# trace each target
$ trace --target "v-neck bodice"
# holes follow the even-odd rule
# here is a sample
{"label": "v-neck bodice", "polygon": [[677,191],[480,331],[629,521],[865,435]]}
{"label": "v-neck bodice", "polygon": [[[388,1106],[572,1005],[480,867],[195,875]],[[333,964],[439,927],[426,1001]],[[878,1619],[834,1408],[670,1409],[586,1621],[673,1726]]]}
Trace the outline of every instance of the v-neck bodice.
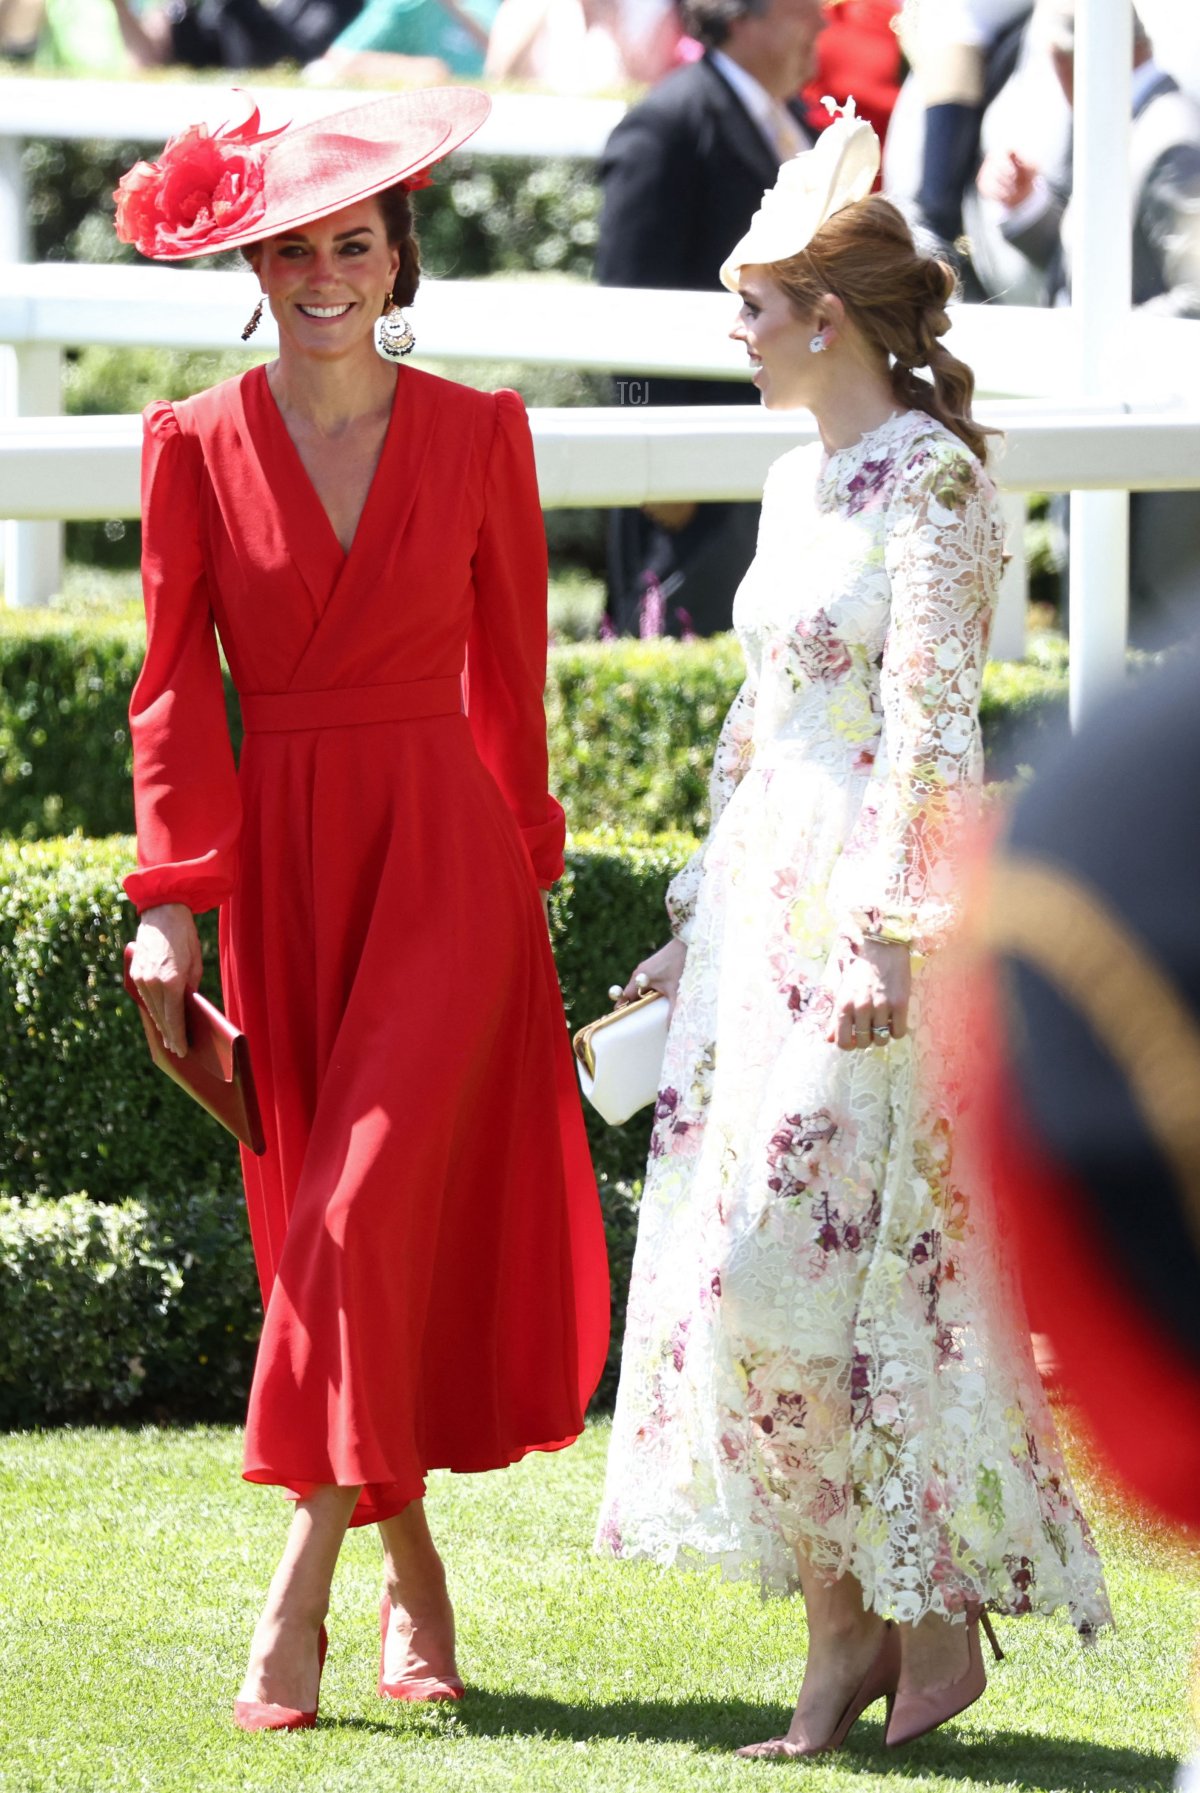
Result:
{"label": "v-neck bodice", "polygon": [[[461,672],[472,611],[472,558],[483,508],[488,449],[495,424],[475,401],[482,396],[407,368],[399,374],[387,432],[350,551],[343,550],[283,420],[262,368],[170,409],[181,430],[197,440],[203,462],[200,496],[214,616],[239,691],[268,692],[446,676]],[[427,464],[447,470],[444,478],[426,475]]]}
{"label": "v-neck bodice", "polygon": [[323,519],[344,560],[349,559],[359,538],[377,488],[379,471],[387,452],[389,438],[396,427],[399,408],[400,370],[396,368],[392,396],[380,449],[356,523],[354,534],[349,548],[343,544],[288,426],[264,365],[252,370],[252,377],[257,375],[260,386],[261,412],[266,430],[281,435],[294,458],[296,478],[302,490],[306,485],[313,505]]}

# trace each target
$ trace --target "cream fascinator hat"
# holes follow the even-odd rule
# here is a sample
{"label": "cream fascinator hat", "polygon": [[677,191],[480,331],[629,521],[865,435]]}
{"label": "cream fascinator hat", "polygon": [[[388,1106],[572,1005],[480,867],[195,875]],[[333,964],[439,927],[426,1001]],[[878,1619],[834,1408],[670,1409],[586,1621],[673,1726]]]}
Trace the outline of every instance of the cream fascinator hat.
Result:
{"label": "cream fascinator hat", "polygon": [[857,117],[853,98],[842,107],[828,97],[821,102],[835,118],[811,150],[799,153],[782,165],[776,185],[764,193],[763,200],[748,229],[719,270],[721,282],[730,291],[737,294],[740,271],[748,265],[768,265],[789,259],[805,248],[822,225],[842,208],[869,195],[881,165],[880,145],[870,123]]}

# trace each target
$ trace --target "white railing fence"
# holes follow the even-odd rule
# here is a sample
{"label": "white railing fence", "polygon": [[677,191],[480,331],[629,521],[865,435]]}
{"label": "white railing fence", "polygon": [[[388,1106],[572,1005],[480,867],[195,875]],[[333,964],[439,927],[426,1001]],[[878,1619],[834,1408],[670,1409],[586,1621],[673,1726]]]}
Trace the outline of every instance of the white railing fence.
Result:
{"label": "white railing fence", "polygon": [[[499,279],[488,281],[425,281],[415,309],[419,362],[508,361],[628,374],[620,439],[672,456],[670,478],[687,478],[687,429],[645,403],[647,380],[680,375],[745,381],[744,351],[727,337],[736,307],[729,295],[602,289],[584,284]],[[0,264],[0,341],[15,352],[16,379],[5,416],[49,419],[60,413],[64,351],[85,345],[241,350],[240,331],[258,291],[252,274],[140,267]],[[1020,479],[1020,457],[1037,430],[1019,433],[1002,473],[1008,493],[1010,563],[995,652],[1007,657],[1023,650],[1024,491],[1058,489],[1064,480],[1087,485],[1085,447],[1103,482],[1121,483],[1121,466],[1136,480],[1139,469],[1118,449],[1116,475],[1101,436],[1127,410],[1152,417],[1181,390],[1200,391],[1200,325],[1129,315],[1126,341],[1115,361],[1123,383],[1073,441],[1074,463],[1059,457],[1044,478]],[[963,306],[956,309],[949,344],[976,369],[980,393],[1061,403],[1074,389],[1076,323],[1073,312]],[[61,517],[69,512],[18,508],[9,488],[19,471],[12,466],[0,481],[0,515],[47,518],[7,524],[8,602],[35,605],[53,595],[61,583]],[[734,482],[740,495],[754,496],[764,468],[741,426],[757,413],[719,411],[722,467],[714,470],[712,442],[701,448],[697,480]],[[107,484],[90,462],[89,516],[118,514],[102,496]],[[247,359],[272,351],[278,338],[268,315],[246,351]],[[588,434],[606,440],[603,413],[589,413]],[[684,485],[671,495],[688,499],[713,494]],[[582,495],[575,503],[643,501]],[[779,420],[761,418],[760,425],[768,439]],[[546,503],[564,504],[557,483]]]}
{"label": "white railing fence", "polygon": [[[803,414],[775,415],[723,406],[698,408],[535,409],[530,413],[543,503],[547,508],[634,504],[681,499],[744,500],[758,497],[769,464],[788,449],[816,439],[812,420]],[[1006,432],[994,470],[1009,505],[1010,540],[1024,525],[1023,493],[1085,489],[1096,492],[1200,487],[1200,411],[1151,417],[1085,404],[1047,409],[1030,402],[991,402],[980,407],[981,416]],[[0,483],[6,509],[25,519],[134,517],[139,509],[140,419],[124,417],[26,418],[0,423]],[[1025,594],[1018,564],[1007,575],[994,649],[998,658],[1019,655],[1023,638]]]}

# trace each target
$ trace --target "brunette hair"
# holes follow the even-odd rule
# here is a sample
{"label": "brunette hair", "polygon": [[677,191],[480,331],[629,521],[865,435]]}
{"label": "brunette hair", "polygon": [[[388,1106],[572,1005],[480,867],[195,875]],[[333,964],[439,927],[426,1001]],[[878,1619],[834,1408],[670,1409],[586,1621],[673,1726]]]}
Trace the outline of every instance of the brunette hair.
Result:
{"label": "brunette hair", "polygon": [[409,307],[415,297],[421,277],[419,243],[415,231],[410,189],[402,182],[385,189],[376,196],[383,217],[387,242],[400,251],[400,266],[392,291],[393,302],[400,307]]}
{"label": "brunette hair", "polygon": [[732,26],[741,17],[762,15],[767,9],[770,0],[680,0],[678,9],[685,32],[710,49],[720,48],[727,40]]}
{"label": "brunette hair", "polygon": [[[986,461],[988,429],[971,417],[975,375],[939,341],[951,325],[945,307],[957,290],[957,276],[948,264],[918,249],[904,216],[884,197],[875,194],[840,209],[820,227],[804,250],[768,270],[799,314],[813,313],[826,293],[840,297],[850,320],[886,361],[897,403],[926,412],[956,434],[981,461]],[[930,379],[922,378],[913,370],[928,367]]]}
{"label": "brunette hair", "polygon": [[[375,195],[383,219],[386,239],[389,245],[398,249],[400,254],[400,265],[392,290],[393,303],[402,308],[410,305],[415,297],[420,279],[420,257],[418,240],[415,232],[410,192],[405,183],[399,182]],[[260,242],[242,247],[241,252],[244,259],[254,265],[262,247]]]}

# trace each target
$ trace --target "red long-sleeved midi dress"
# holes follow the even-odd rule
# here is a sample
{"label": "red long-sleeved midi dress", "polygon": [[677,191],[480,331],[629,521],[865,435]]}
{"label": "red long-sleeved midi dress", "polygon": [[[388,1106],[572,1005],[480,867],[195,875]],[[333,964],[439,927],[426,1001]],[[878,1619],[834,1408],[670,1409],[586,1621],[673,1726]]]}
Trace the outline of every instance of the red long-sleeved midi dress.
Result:
{"label": "red long-sleeved midi dress", "polygon": [[[183,403],[151,405],[145,417],[143,500],[147,657],[131,703],[139,866],[125,886],[137,909],[168,902],[221,910],[221,970],[226,1007],[250,1038],[268,1144],[264,1158],[242,1154],[251,1230],[266,1312],[247,1418],[244,1475],[304,1495],[319,1483],[363,1484],[354,1523],[385,1518],[422,1493],[427,1469],[485,1470],[573,1440],[603,1365],[609,1323],[603,1232],[539,892],[562,871],[563,813],[548,791],[544,717],[546,553],[528,423],[515,393],[485,394],[401,368],[384,447],[350,552],[343,552],[259,368]],[[240,697],[246,734],[236,770],[228,736],[214,623]]]}

